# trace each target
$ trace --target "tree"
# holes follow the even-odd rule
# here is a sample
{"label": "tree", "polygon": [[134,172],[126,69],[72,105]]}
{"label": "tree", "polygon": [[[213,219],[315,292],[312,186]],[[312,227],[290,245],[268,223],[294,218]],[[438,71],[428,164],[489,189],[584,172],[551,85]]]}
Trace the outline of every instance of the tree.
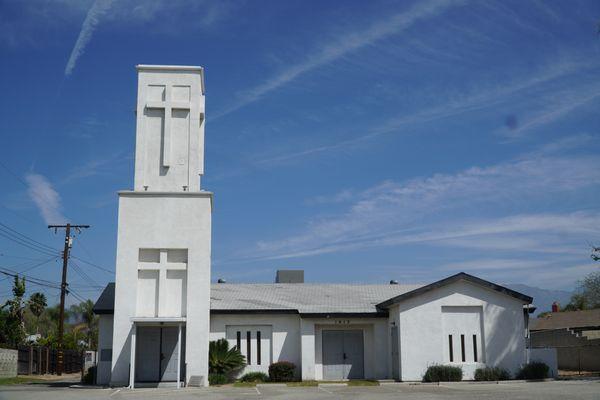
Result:
{"label": "tree", "polygon": [[28,307],[31,312],[36,318],[36,333],[39,333],[39,319],[41,315],[44,311],[47,306],[47,302],[46,297],[43,293],[37,292],[31,295],[28,302]]}
{"label": "tree", "polygon": [[570,303],[565,307],[565,311],[583,310],[590,309],[600,308],[600,270],[589,274],[580,281],[576,293],[571,298]]}
{"label": "tree", "polygon": [[596,246],[592,246],[592,251],[591,256],[592,260],[596,261],[600,261],[600,247]]}
{"label": "tree", "polygon": [[72,316],[76,321],[72,329],[78,332],[85,332],[85,337],[88,349],[96,350],[97,346],[98,326],[98,316],[93,311],[94,302],[88,299],[88,300],[72,306],[70,308],[70,312]]}
{"label": "tree", "polygon": [[13,298],[5,302],[5,303],[0,309],[7,309],[7,313],[5,315],[4,327],[5,331],[6,341],[10,346],[15,347],[22,343],[25,338],[24,311],[25,307],[23,303],[23,297],[25,293],[25,278],[20,279],[16,274],[14,281],[12,290],[13,294]]}
{"label": "tree", "polygon": [[246,363],[245,357],[240,352],[237,347],[229,348],[229,342],[225,339],[220,339],[216,341],[210,341],[209,346],[209,373],[214,374],[227,374],[235,370],[242,368]]}

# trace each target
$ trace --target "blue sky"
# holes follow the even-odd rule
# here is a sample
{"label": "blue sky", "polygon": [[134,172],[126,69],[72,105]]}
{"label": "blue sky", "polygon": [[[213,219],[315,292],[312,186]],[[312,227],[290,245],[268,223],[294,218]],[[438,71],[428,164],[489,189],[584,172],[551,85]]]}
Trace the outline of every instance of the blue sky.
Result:
{"label": "blue sky", "polygon": [[[62,236],[46,229],[46,224],[67,221],[93,226],[75,238],[70,283],[80,297],[97,297],[98,287],[115,278],[106,270],[114,270],[118,190],[132,188],[137,64],[203,65],[207,71],[206,172],[201,185],[216,194],[213,218],[213,279],[221,277],[231,282],[271,282],[277,268],[304,268],[307,281],[384,283],[392,279],[407,282],[429,282],[463,270],[500,283],[522,283],[545,288],[572,289],[579,278],[599,267],[590,260],[590,244],[600,242],[600,35],[600,3],[596,1],[270,1],[113,1],[40,1],[0,1],[1,165],[0,222],[5,225],[0,241],[0,266],[55,282],[60,279],[60,262],[43,252],[14,243],[8,227],[49,246],[61,248]],[[0,281],[0,297],[9,296],[10,280]],[[46,288],[51,304],[58,299],[58,290]]]}

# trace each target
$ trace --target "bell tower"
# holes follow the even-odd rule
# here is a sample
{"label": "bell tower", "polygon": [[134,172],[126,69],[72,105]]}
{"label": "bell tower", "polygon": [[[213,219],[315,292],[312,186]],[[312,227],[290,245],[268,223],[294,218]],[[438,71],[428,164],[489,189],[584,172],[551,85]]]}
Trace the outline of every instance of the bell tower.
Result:
{"label": "bell tower", "polygon": [[135,179],[134,186],[136,191],[169,192],[199,191],[204,159],[204,117],[205,107],[203,69],[199,67],[139,65],[137,69],[138,73],[137,114],[135,169]]}
{"label": "bell tower", "polygon": [[119,192],[119,205],[111,382],[115,386],[135,387],[136,382],[157,382],[176,381],[178,385],[208,385],[208,356],[210,305],[210,278],[212,193],[201,189],[200,180],[203,173],[205,105],[203,67],[138,65],[138,76],[134,189]]}

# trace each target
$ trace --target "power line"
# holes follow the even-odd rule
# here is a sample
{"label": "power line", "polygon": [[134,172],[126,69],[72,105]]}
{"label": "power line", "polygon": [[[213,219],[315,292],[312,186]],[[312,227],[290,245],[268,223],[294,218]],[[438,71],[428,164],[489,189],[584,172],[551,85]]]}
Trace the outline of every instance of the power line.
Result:
{"label": "power line", "polygon": [[57,251],[59,250],[55,248],[38,241],[26,235],[21,233],[10,227],[0,222],[0,226],[1,226],[22,237],[28,241],[38,245],[51,251]]}
{"label": "power line", "polygon": [[86,264],[91,266],[108,273],[113,274],[116,272],[108,269],[98,265],[86,260],[81,258],[74,255],[71,257],[74,258]]}
{"label": "power line", "polygon": [[[60,256],[56,256],[51,258],[40,262],[30,266],[27,268],[21,271],[20,274],[31,271],[32,270],[50,262],[58,259]],[[13,268],[16,266],[19,266],[27,264],[29,264],[32,262],[27,262],[29,263],[24,263],[13,266],[10,267]],[[9,278],[8,277],[6,278],[0,279],[0,283],[1,282],[5,280]]]}
{"label": "power line", "polygon": [[3,163],[0,160],[0,165],[6,172],[12,176],[24,186],[29,189],[29,185],[19,176],[10,169]]}
{"label": "power line", "polygon": [[101,286],[92,278],[77,264],[72,260],[71,261],[71,266],[73,266],[73,269],[88,283],[92,282],[90,283],[94,284],[89,286]]}
{"label": "power line", "polygon": [[5,238],[23,246],[35,251],[48,255],[56,255],[57,253],[52,252],[38,245],[33,244],[26,241],[17,237],[14,237],[13,234],[7,231],[0,227],[0,236],[5,237]]}
{"label": "power line", "polygon": [[58,283],[54,283],[49,281],[42,280],[37,278],[29,277],[17,273],[13,273],[4,271],[0,268],[0,274],[2,274],[13,277],[21,276],[27,280],[25,281],[39,286],[43,286],[55,289],[60,289],[60,287]]}

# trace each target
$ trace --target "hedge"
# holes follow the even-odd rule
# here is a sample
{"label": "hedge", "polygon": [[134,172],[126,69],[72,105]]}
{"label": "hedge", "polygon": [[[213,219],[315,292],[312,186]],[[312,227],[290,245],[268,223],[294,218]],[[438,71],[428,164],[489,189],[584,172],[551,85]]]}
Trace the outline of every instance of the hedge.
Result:
{"label": "hedge", "polygon": [[209,383],[211,385],[220,385],[227,384],[229,380],[228,377],[224,374],[215,373],[211,373],[208,377]]}
{"label": "hedge", "polygon": [[484,368],[480,368],[476,369],[474,377],[476,381],[493,381],[510,380],[510,373],[505,369],[498,367],[486,367]]}
{"label": "hedge", "polygon": [[294,371],[296,367],[293,363],[284,361],[274,363],[269,366],[269,377],[270,381],[275,382],[290,382],[294,380]]}
{"label": "hedge", "polygon": [[245,374],[240,378],[241,383],[242,382],[268,382],[270,377],[266,374],[262,372],[250,372]]}
{"label": "hedge", "polygon": [[528,364],[523,365],[517,374],[517,379],[523,379],[527,380],[542,379],[548,378],[549,374],[549,366],[542,362],[531,362]]}
{"label": "hedge", "polygon": [[433,365],[428,368],[423,377],[423,382],[440,382],[461,381],[463,374],[462,368],[457,366],[441,365]]}

